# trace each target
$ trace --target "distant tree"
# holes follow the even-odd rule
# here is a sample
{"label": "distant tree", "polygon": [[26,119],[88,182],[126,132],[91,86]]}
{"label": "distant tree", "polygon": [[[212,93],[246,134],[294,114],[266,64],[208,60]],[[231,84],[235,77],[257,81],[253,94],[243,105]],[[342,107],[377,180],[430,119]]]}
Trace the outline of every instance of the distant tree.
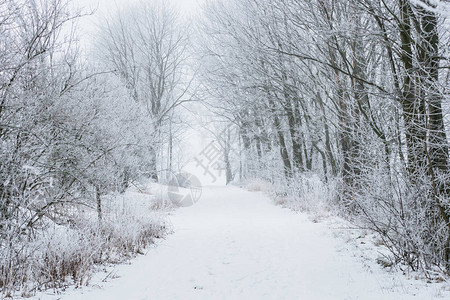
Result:
{"label": "distant tree", "polygon": [[[119,77],[133,99],[144,106],[149,117],[152,121],[153,133],[152,139],[149,176],[157,180],[157,158],[159,150],[163,143],[171,143],[170,124],[174,115],[174,110],[183,103],[190,100],[188,92],[191,82],[186,67],[188,39],[189,33],[188,27],[181,23],[177,12],[164,1],[157,1],[151,4],[141,2],[136,5],[130,5],[105,21],[106,25],[101,28],[101,40],[99,44],[100,55],[107,67],[113,69],[115,74]],[[169,132],[164,132],[165,128],[169,128]]]}

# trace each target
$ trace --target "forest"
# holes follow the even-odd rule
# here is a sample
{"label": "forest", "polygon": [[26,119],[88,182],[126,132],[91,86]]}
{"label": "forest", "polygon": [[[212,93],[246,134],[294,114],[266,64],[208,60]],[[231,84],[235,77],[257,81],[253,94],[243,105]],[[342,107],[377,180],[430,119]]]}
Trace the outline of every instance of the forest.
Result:
{"label": "forest", "polygon": [[270,195],[285,207],[301,210],[313,209],[310,192],[319,186],[322,199],[337,215],[376,234],[391,254],[384,263],[422,272],[429,278],[447,278],[450,273],[450,164],[449,160],[450,110],[449,89],[450,63],[450,3],[437,0],[220,0],[204,1],[201,16],[189,21],[168,1],[137,1],[106,17],[96,29],[95,43],[89,51],[82,49],[78,36],[78,22],[95,12],[84,9],[67,0],[0,0],[0,290],[4,296],[19,290],[29,296],[41,289],[60,287],[69,279],[79,285],[85,284],[94,265],[117,262],[139,253],[155,239],[166,235],[171,230],[157,206],[152,214],[138,214],[114,197],[138,185],[142,178],[165,185],[171,172],[180,172],[179,147],[194,112],[208,111],[209,134],[219,141],[227,185],[257,179],[277,186]]}

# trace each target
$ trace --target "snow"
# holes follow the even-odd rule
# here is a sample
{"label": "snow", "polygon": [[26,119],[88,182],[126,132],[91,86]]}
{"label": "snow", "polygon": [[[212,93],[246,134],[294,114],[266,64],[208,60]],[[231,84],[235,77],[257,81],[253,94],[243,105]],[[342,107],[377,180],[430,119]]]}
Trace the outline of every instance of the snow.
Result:
{"label": "snow", "polygon": [[[111,272],[101,274],[91,281],[90,286],[79,289],[69,289],[59,296],[49,293],[37,295],[42,299],[248,299],[397,299],[445,299],[450,293],[443,290],[443,285],[408,280],[399,273],[389,273],[375,263],[363,263],[351,249],[352,242],[335,236],[341,234],[326,222],[313,223],[307,215],[275,206],[271,200],[261,192],[252,192],[236,187],[204,187],[201,200],[194,205],[176,210],[170,217],[174,227],[174,233],[154,247],[144,256],[140,256],[127,265],[119,265]],[[101,281],[107,276],[106,282]]]}

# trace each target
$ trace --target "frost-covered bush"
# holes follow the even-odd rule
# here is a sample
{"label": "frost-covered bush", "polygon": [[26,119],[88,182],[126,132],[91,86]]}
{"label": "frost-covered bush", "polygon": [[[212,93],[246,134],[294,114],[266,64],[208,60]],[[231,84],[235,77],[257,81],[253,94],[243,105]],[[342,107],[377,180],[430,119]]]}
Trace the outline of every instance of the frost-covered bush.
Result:
{"label": "frost-covered bush", "polygon": [[259,178],[254,178],[246,180],[245,188],[251,191],[262,191],[270,195],[276,204],[298,211],[302,211],[311,213],[318,218],[325,215],[329,215],[331,210],[337,210],[336,201],[338,190],[338,184],[337,180],[325,182],[319,175],[312,173],[298,173],[284,183],[280,182],[272,183],[266,180]]}
{"label": "frost-covered bush", "polygon": [[389,169],[377,168],[365,168],[360,179],[364,182],[355,194],[353,202],[357,219],[360,225],[377,233],[385,246],[391,251],[391,264],[401,263],[408,266],[412,270],[421,270],[429,275],[436,271],[440,273],[445,272],[445,249],[450,246],[449,232],[445,222],[441,217],[440,213],[429,193],[432,184],[425,175],[419,180],[413,183],[399,173],[389,173]]}
{"label": "frost-covered bush", "polygon": [[264,179],[258,178],[250,178],[252,179],[247,179],[245,182],[245,186],[248,190],[253,191],[257,191],[270,192],[273,186],[272,187],[272,183]]}
{"label": "frost-covered bush", "polygon": [[2,260],[0,264],[0,287],[2,295],[7,295],[16,291],[21,291],[23,295],[29,295],[38,289],[53,288],[60,288],[69,282],[74,283],[78,285],[82,284],[89,279],[90,272],[102,246],[101,237],[90,232],[83,232],[79,230],[65,227],[55,226],[38,235],[31,239],[25,240],[21,239],[17,239],[8,243],[2,243],[0,250],[0,256]]}
{"label": "frost-covered bush", "polygon": [[325,182],[317,174],[311,173],[298,173],[291,179],[290,179],[288,184],[280,185],[273,189],[271,194],[276,204],[298,211],[302,211],[311,213],[317,217],[328,215],[330,211],[335,206],[336,190],[336,181],[331,181]]}
{"label": "frost-covered bush", "polygon": [[152,209],[155,200],[153,195],[126,192],[125,195],[106,196],[104,201],[106,204],[101,221],[98,220],[96,210],[85,206],[78,206],[74,205],[65,208],[65,215],[69,222],[58,226],[53,220],[44,217],[36,227],[38,229],[31,235],[24,235],[11,234],[0,241],[0,293],[3,297],[20,291],[23,296],[31,296],[36,290],[52,288],[61,288],[70,284],[80,285],[87,284],[96,264],[107,263],[117,263],[135,255],[143,253],[144,249],[156,239],[164,236],[169,228],[162,213],[155,213]]}
{"label": "frost-covered bush", "polygon": [[161,216],[148,212],[148,216],[141,214],[140,215],[129,211],[122,212],[124,213],[116,212],[107,219],[102,221],[101,234],[104,239],[102,251],[102,259],[113,263],[136,253],[142,254],[145,247],[154,242],[154,238],[160,238],[164,236],[167,230],[166,225]]}
{"label": "frost-covered bush", "polygon": [[71,281],[78,285],[89,279],[90,271],[94,262],[98,259],[97,257],[102,245],[102,240],[101,236],[92,232],[85,232],[75,229],[62,227],[53,229],[48,232],[43,236],[35,241],[36,245],[31,264],[32,268],[31,271],[33,276],[29,277],[38,285],[44,288],[53,287],[59,287],[67,281]]}

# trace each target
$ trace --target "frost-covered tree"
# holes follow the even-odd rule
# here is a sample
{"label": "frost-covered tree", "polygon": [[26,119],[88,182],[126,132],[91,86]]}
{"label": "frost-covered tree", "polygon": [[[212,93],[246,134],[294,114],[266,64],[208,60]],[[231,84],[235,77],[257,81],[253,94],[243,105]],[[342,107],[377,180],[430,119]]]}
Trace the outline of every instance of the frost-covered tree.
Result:
{"label": "frost-covered tree", "polygon": [[175,109],[185,102],[191,100],[187,90],[192,82],[189,78],[186,65],[189,31],[187,26],[181,23],[178,13],[164,1],[157,1],[153,3],[141,3],[134,5],[130,5],[106,20],[105,25],[101,28],[99,48],[100,56],[107,68],[112,69],[127,89],[131,97],[145,108],[148,116],[151,120],[153,133],[152,138],[154,144],[150,146],[151,152],[151,165],[148,171],[152,178],[157,179],[157,165],[158,153],[163,145],[172,143],[171,125]]}
{"label": "frost-covered tree", "polygon": [[[119,234],[94,218],[92,224],[81,224],[77,211],[97,212],[99,221],[103,218],[102,195],[123,190],[127,183],[140,177],[149,167],[148,158],[152,156],[151,147],[154,143],[154,120],[148,118],[148,106],[135,101],[114,74],[96,69],[92,63],[83,58],[77,50],[76,23],[83,14],[74,8],[68,0],[36,0],[24,1],[6,0],[0,2],[0,146],[0,287],[2,294],[26,285],[38,286],[58,283],[69,275],[75,280],[83,280],[94,259],[101,261],[104,248],[109,247],[100,236],[109,230]],[[92,246],[88,256],[69,248],[57,253],[43,239],[52,238],[51,229],[56,227],[69,236]],[[117,247],[133,252],[132,248],[145,244],[152,238],[152,229],[144,228],[142,233],[136,224],[136,235],[144,234],[142,239]],[[40,259],[33,262],[33,256]]]}
{"label": "frost-covered tree", "polygon": [[[206,6],[203,28],[209,43],[204,43],[204,78],[211,94],[211,106],[220,114],[225,114],[239,126],[240,137],[247,152],[247,165],[255,165],[257,170],[282,170],[284,176],[269,176],[270,180],[285,181],[291,186],[301,184],[300,177],[307,172],[317,172],[324,181],[339,182],[335,200],[347,214],[359,216],[366,221],[365,225],[378,232],[392,251],[394,260],[406,262],[413,269],[434,265],[449,270],[449,202],[448,187],[449,177],[448,130],[445,126],[445,119],[448,59],[445,50],[448,40],[445,11],[446,3],[442,2],[397,0],[383,1],[360,0],[349,2],[321,0],[313,1],[285,1],[237,0],[216,2]],[[263,176],[264,171],[258,171],[247,176]],[[269,165],[273,157],[277,164]]]}

